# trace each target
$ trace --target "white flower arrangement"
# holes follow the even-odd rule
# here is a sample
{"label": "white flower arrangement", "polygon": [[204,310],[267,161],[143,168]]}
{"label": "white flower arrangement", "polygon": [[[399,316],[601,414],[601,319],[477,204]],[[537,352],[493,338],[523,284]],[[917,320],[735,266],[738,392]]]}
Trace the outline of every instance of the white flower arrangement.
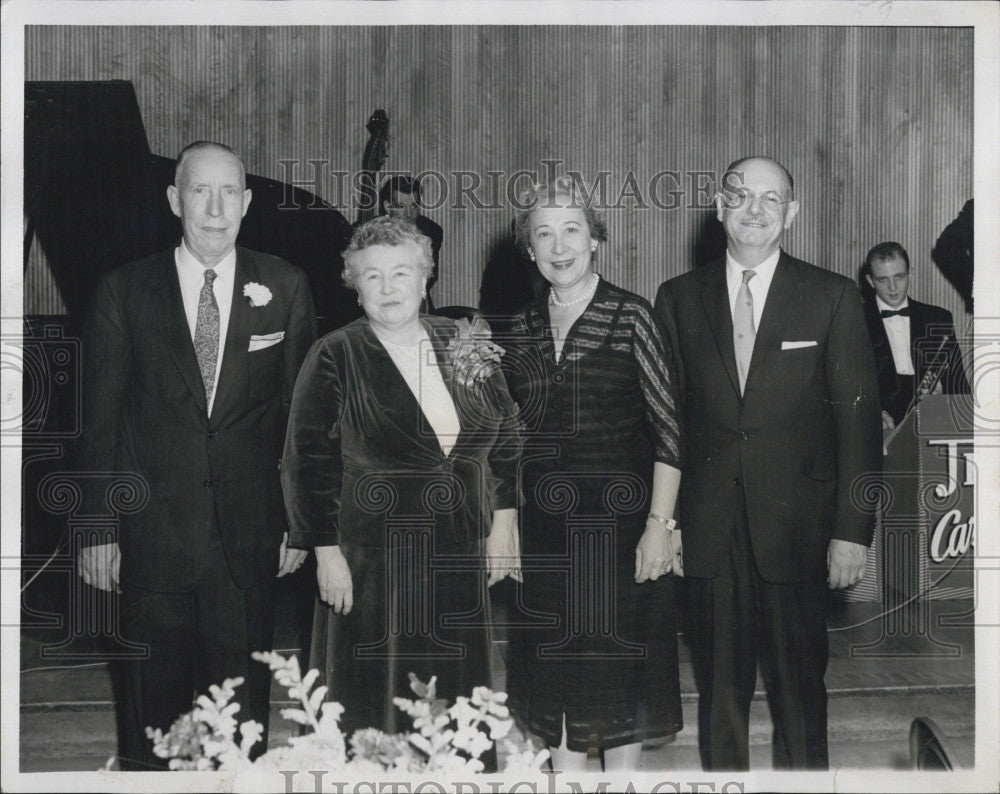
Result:
{"label": "white flower arrangement", "polygon": [[167,759],[170,770],[236,771],[241,790],[265,790],[279,779],[281,770],[324,771],[350,776],[389,773],[406,774],[478,774],[485,768],[479,758],[499,739],[505,760],[504,773],[536,772],[549,755],[546,749],[535,751],[529,740],[517,741],[507,738],[513,723],[506,705],[507,694],[476,686],[470,697],[458,697],[452,707],[436,696],[436,677],[425,683],[410,673],[411,688],[417,699],[395,697],[393,703],[412,718],[414,730],[407,734],[386,734],[376,728],[357,729],[346,744],[338,723],[344,708],[337,702],[324,702],[328,687],[313,687],[320,673],[313,668],[302,678],[297,657],[285,658],[276,652],[254,653],[252,657],[269,665],[277,680],[300,705],[280,711],[282,716],[312,731],[288,738],[288,744],[268,751],[251,763],[248,752],[261,739],[262,725],[252,720],[239,724],[239,744],[236,738],[238,703],[229,703],[243,678],[228,679],[196,699],[192,711],[179,717],[167,732],[146,728],[157,756]]}
{"label": "white flower arrangement", "polygon": [[244,285],[243,291],[243,295],[249,299],[251,308],[257,308],[265,306],[272,300],[272,294],[267,286],[254,282],[250,282]]}

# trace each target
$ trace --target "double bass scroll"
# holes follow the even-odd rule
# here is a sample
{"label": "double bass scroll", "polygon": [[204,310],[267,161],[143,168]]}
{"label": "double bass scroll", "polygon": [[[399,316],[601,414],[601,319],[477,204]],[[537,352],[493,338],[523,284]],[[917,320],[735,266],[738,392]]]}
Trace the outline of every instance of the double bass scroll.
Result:
{"label": "double bass scroll", "polygon": [[359,225],[375,217],[378,213],[378,172],[383,166],[388,155],[389,137],[388,132],[389,118],[383,109],[375,109],[365,124],[370,136],[365,148],[358,182],[360,191],[357,219],[355,225]]}

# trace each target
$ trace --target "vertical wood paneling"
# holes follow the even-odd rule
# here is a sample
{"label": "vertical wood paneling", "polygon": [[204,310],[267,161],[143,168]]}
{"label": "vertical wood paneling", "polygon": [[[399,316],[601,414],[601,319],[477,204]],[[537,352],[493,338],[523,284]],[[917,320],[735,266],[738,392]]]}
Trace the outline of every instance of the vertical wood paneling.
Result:
{"label": "vertical wood paneling", "polygon": [[[952,309],[961,331],[967,321],[960,299],[929,260],[935,238],[972,194],[972,31],[946,28],[716,27],[186,27],[39,27],[26,30],[26,75],[28,80],[132,80],[153,152],[170,157],[196,137],[224,140],[243,153],[252,172],[284,181],[280,159],[298,159],[297,180],[320,179],[315,190],[334,204],[349,199],[328,172],[358,170],[367,134],[363,126],[373,108],[384,107],[391,119],[390,170],[474,171],[483,184],[475,194],[487,204],[494,200],[487,171],[539,170],[541,158],[554,157],[594,181],[602,170],[611,171],[606,198],[614,203],[631,173],[648,203],[608,209],[610,236],[599,266],[609,278],[650,298],[661,280],[689,269],[711,211],[697,208],[693,177],[682,175],[683,206],[668,211],[649,205],[648,187],[655,173],[716,171],[738,156],[759,152],[780,158],[793,172],[802,209],[786,243],[791,253],[853,277],[869,246],[893,238],[909,249],[914,266],[914,296]],[[496,241],[507,232],[511,209],[455,206],[455,182],[449,175],[449,200],[427,213],[446,229],[437,304],[477,304],[480,274]],[[660,179],[660,199],[678,187],[671,179]],[[324,173],[314,174],[310,158],[329,162]],[[440,194],[440,181],[428,179],[429,198]]]}

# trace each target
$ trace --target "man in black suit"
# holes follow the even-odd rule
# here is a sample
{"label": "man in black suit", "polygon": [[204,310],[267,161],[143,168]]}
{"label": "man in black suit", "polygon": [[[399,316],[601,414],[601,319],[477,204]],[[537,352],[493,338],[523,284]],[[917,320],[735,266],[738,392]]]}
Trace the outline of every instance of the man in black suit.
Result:
{"label": "man in black suit", "polygon": [[851,486],[858,476],[881,467],[881,450],[875,369],[857,288],[850,280],[794,258],[781,250],[779,242],[799,211],[790,174],[777,161],[754,157],[735,162],[727,169],[715,202],[727,239],[726,258],[662,284],[655,306],[672,339],[680,371],[685,452],[679,507],[689,619],[687,630],[699,694],[699,748],[705,770],[749,769],[748,719],[759,660],[775,720],[773,753],[775,768],[828,768],[825,674],[828,656],[825,616],[829,588],[847,587],[863,577],[874,521],[852,501]]}
{"label": "man in black suit", "polygon": [[422,214],[421,209],[421,185],[418,178],[400,175],[394,175],[387,179],[380,188],[379,197],[379,214],[405,220],[416,225],[419,231],[431,240],[433,271],[426,284],[427,295],[426,304],[423,309],[429,312],[433,311],[434,305],[429,292],[438,280],[439,255],[443,240],[443,231],[442,227]]}
{"label": "man in black suit", "polygon": [[943,308],[917,301],[908,296],[911,271],[908,253],[898,242],[882,242],[868,252],[864,268],[866,280],[875,293],[865,300],[865,316],[876,360],[884,430],[890,430],[902,420],[914,398],[916,389],[926,376],[937,383],[927,384],[933,392],[949,394],[968,394],[970,390],[962,362],[962,356],[955,337],[952,314]]}
{"label": "man in black suit", "polygon": [[[258,752],[266,746],[270,671],[250,657],[251,651],[271,649],[274,579],[299,567],[306,552],[289,548],[278,468],[293,387],[299,367],[315,337],[315,317],[305,274],[280,259],[237,247],[235,241],[250,200],[243,162],[232,150],[218,143],[196,142],[181,151],[167,201],[181,221],[183,236],[177,247],[114,270],[101,279],[89,310],[84,337],[84,421],[79,464],[93,472],[134,472],[144,479],[150,493],[146,508],[121,520],[120,530],[81,550],[77,567],[84,581],[104,590],[120,590],[123,638],[149,646],[146,658],[128,663],[121,767],[130,771],[162,767],[143,731],[148,726],[167,730],[178,715],[190,710],[194,693],[230,677],[243,676],[247,682],[237,689],[238,721],[258,720],[265,731]],[[98,513],[103,493],[87,493]]]}

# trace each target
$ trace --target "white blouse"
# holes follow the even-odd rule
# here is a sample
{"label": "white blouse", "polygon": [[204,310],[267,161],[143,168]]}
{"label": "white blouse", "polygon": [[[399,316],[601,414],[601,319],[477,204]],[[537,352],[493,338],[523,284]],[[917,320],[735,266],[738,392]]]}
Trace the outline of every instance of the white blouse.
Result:
{"label": "white blouse", "polygon": [[450,394],[443,380],[433,347],[426,336],[417,343],[410,345],[396,344],[378,337],[410,389],[435,434],[444,454],[449,454],[455,443],[460,430],[460,421]]}

